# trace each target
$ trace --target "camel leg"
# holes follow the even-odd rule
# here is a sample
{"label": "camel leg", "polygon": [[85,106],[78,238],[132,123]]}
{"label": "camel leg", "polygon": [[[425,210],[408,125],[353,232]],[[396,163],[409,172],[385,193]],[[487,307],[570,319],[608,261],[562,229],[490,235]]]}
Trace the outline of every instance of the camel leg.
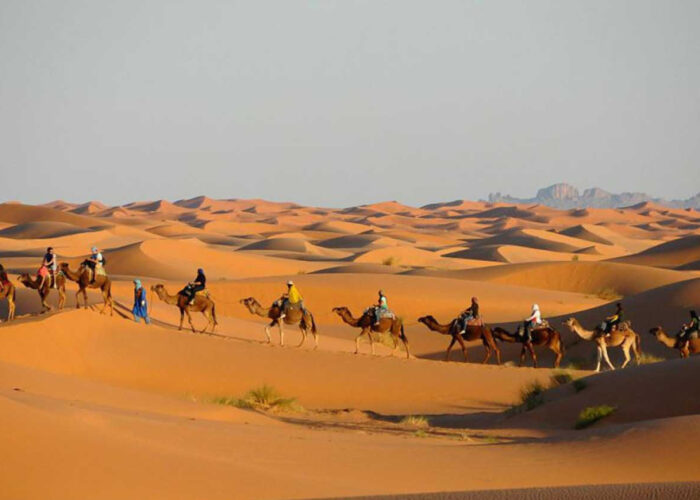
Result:
{"label": "camel leg", "polygon": [[534,347],[531,343],[528,343],[528,349],[531,357],[533,361],[533,367],[536,368],[537,368],[537,357],[535,352]]}
{"label": "camel leg", "polygon": [[523,366],[525,359],[526,353],[526,349],[525,344],[522,344],[520,355],[519,366]]}
{"label": "camel leg", "polygon": [[183,326],[184,317],[185,311],[184,313],[184,309],[181,308],[180,311],[181,315],[180,317],[180,321],[178,330],[181,331]]}
{"label": "camel leg", "polygon": [[599,344],[597,347],[597,362],[595,372],[600,372],[601,363],[602,359],[602,349]]}
{"label": "camel leg", "polygon": [[482,344],[484,345],[485,349],[485,355],[483,361],[482,359],[482,364],[486,364],[490,357],[492,353],[492,348],[486,338],[482,337]]}
{"label": "camel leg", "polygon": [[103,306],[101,309],[100,314],[105,314],[107,306],[109,305],[109,298],[107,292],[104,290],[102,290],[103,300]]}
{"label": "camel leg", "polygon": [[62,310],[64,306],[66,296],[65,295],[65,289],[63,288],[64,289],[59,288],[58,292],[59,296],[58,307],[59,310]]}
{"label": "camel leg", "polygon": [[206,333],[206,331],[213,322],[213,321],[210,314],[207,314],[207,311],[203,310],[204,311],[201,311],[207,322],[201,333]]}
{"label": "camel leg", "polygon": [[448,347],[446,352],[445,361],[448,362],[449,360],[450,353],[453,347],[456,342],[456,337],[453,336],[451,341]]}
{"label": "camel leg", "polygon": [[187,316],[188,322],[190,326],[193,333],[197,332],[192,321],[192,318],[189,309],[188,310],[186,307],[185,312]]}
{"label": "camel leg", "polygon": [[85,309],[87,309],[89,308],[88,304],[87,289],[86,288],[82,289],[82,291],[85,305]]}
{"label": "camel leg", "polygon": [[[604,342],[603,342],[600,347],[602,351],[603,358],[610,369],[613,370],[615,369],[609,358],[608,352],[607,351],[607,347]],[[600,366],[600,361],[599,364]]]}
{"label": "camel leg", "polygon": [[367,334],[370,344],[371,349],[371,353],[373,356],[376,355],[374,343],[372,336],[372,332],[370,328],[368,331],[367,329]]}
{"label": "camel leg", "polygon": [[466,345],[461,335],[457,334],[455,337],[459,343],[461,347],[464,357],[465,362],[467,362],[468,357],[467,356],[467,350]]}
{"label": "camel leg", "polygon": [[319,345],[319,340],[318,333],[312,330],[312,332],[314,339],[315,344],[314,349],[314,350],[318,349]]}
{"label": "camel leg", "polygon": [[302,338],[300,342],[297,346],[299,348],[303,346],[306,340],[307,334],[307,332],[305,328],[301,326],[301,322],[300,324],[300,329],[302,336]]}
{"label": "camel leg", "polygon": [[625,359],[621,367],[621,368],[625,368],[626,366],[629,362],[631,358],[630,353],[630,345],[626,343],[622,345],[622,349],[624,354]]}
{"label": "camel leg", "polygon": [[75,299],[76,301],[76,309],[79,309],[80,307],[79,301],[81,290],[79,289],[76,293]]}
{"label": "camel leg", "polygon": [[264,328],[265,334],[267,339],[267,343],[269,344],[271,343],[270,326],[274,325],[273,324],[272,322],[270,325],[266,325]]}
{"label": "camel leg", "polygon": [[359,354],[359,342],[360,338],[364,335],[365,331],[366,330],[362,329],[355,339],[355,343],[356,347],[355,354]]}
{"label": "camel leg", "polygon": [[550,345],[550,349],[555,355],[554,368],[558,368],[560,364],[563,355],[562,354],[561,349],[555,349],[551,346]]}
{"label": "camel leg", "polygon": [[394,346],[391,353],[391,356],[394,357],[399,345],[397,338],[399,336],[392,333],[392,338]]}
{"label": "camel leg", "polygon": [[279,331],[280,337],[280,346],[284,346],[284,334],[283,325],[283,321],[280,317],[280,319],[278,322]]}

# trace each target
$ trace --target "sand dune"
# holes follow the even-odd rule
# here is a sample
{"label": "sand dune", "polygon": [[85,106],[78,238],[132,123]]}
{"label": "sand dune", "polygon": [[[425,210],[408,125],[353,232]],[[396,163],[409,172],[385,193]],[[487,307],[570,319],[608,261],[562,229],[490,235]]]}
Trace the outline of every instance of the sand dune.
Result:
{"label": "sand dune", "polygon": [[687,280],[688,276],[683,272],[608,262],[536,262],[448,272],[443,272],[440,276],[480,281],[486,281],[537,288],[566,291],[596,295],[600,293],[616,293],[623,296],[631,295],[672,283]]}
{"label": "sand dune", "polygon": [[678,267],[700,259],[700,235],[692,235],[672,241],[664,243],[634,255],[623,257],[617,260],[621,262],[650,266],[672,268]]}
{"label": "sand dune", "polygon": [[[475,260],[487,260],[491,261],[511,263],[515,264],[529,262],[566,261],[570,261],[575,259],[574,254],[544,250],[524,246],[512,245],[490,245],[488,246],[480,246],[446,254],[445,257],[459,258],[463,258]],[[576,258],[582,260],[595,260],[597,255],[582,254],[576,253]]]}
{"label": "sand dune", "polygon": [[[608,372],[586,379],[586,389],[576,393],[571,386],[554,389],[547,394],[545,404],[532,411],[517,416],[508,424],[523,426],[535,425],[540,428],[544,425],[566,429],[571,429],[582,408],[601,405],[615,405],[617,409],[614,414],[598,423],[597,427],[612,426],[618,424],[700,414],[700,398],[690,398],[682,391],[670,391],[669,387],[685,385],[686,381],[696,379],[700,374],[700,357],[695,357],[688,360],[676,360]],[[639,397],[640,388],[643,388],[644,398]]]}
{"label": "sand dune", "polygon": [[19,224],[0,230],[0,237],[4,238],[27,239],[37,239],[56,238],[79,233],[89,232],[91,230],[85,228],[62,222],[53,221],[49,222],[37,221],[39,222],[30,222]]}
{"label": "sand dune", "polygon": [[[38,207],[12,203],[0,204],[0,263],[12,272],[36,271],[46,246],[55,246],[61,260],[76,265],[95,244],[105,253],[117,309],[113,318],[73,308],[77,284],[68,283],[68,310],[41,315],[37,292],[18,286],[16,321],[0,326],[0,425],[12,432],[1,433],[0,497],[5,498],[135,498],[304,498],[423,494],[480,498],[573,498],[693,495],[697,473],[700,407],[691,393],[700,357],[677,361],[678,353],[657,342],[647,331],[658,324],[674,335],[692,308],[700,308],[700,218],[696,211],[674,210],[647,204],[619,209],[557,210],[542,206],[457,201],[414,208],[394,201],[340,209],[253,200],[199,198],[147,201],[109,208],[97,201],[80,204],[58,201]],[[589,328],[599,323],[620,297],[645,353],[666,361],[600,374],[570,369],[573,377],[585,377],[585,389],[577,393],[568,385],[546,392],[542,406],[510,417],[504,414],[530,382],[550,383],[553,355],[539,348],[540,369],[516,367],[520,344],[499,344],[506,366],[479,365],[485,351],[479,340],[468,342],[468,364],[455,352],[450,363],[442,362],[451,337],[430,331],[416,319],[429,313],[445,324],[466,307],[471,296],[478,296],[485,323],[512,329],[537,304],[562,335],[566,349],[563,366],[594,367],[595,346],[566,330],[561,321],[573,315]],[[178,332],[179,310],[147,293],[153,325],[137,325],[129,318],[135,276],[148,287],[161,281],[172,294],[193,278],[197,267],[205,268],[219,323],[214,336]],[[285,327],[286,347],[279,347],[279,332],[272,329],[273,345],[264,344],[266,318],[252,315],[238,300],[254,295],[265,307],[281,296],[290,278],[298,285],[321,336],[316,351],[311,339],[300,349],[301,332],[294,326]],[[414,358],[391,357],[390,339],[375,334],[377,357],[363,339],[359,355],[353,355],[358,328],[344,324],[331,308],[345,304],[357,315],[376,302],[379,288],[386,292],[390,306],[402,320]],[[298,402],[305,411],[255,412],[212,403],[216,397],[236,398],[265,383]],[[603,403],[617,407],[616,413],[585,431],[571,429],[582,408]],[[617,367],[622,359],[620,348],[609,349]],[[99,291],[90,290],[90,304],[101,302]],[[196,313],[192,321],[201,329],[206,319]],[[8,307],[0,298],[0,318]],[[407,423],[406,415],[423,416]]]}

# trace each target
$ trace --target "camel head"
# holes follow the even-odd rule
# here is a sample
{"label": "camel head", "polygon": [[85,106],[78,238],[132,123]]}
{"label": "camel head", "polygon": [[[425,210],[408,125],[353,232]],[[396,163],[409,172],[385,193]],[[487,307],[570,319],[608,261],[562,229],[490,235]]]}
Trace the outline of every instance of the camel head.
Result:
{"label": "camel head", "polygon": [[261,307],[257,300],[253,297],[248,297],[239,300],[239,303],[245,306],[252,312],[257,307]]}
{"label": "camel head", "polygon": [[151,286],[151,290],[153,291],[160,297],[165,293],[167,293],[165,289],[164,285],[159,283]]}
{"label": "camel head", "polygon": [[649,331],[650,334],[656,337],[658,337],[660,334],[665,333],[662,327],[661,326],[658,326],[651,328]]}
{"label": "camel head", "polygon": [[344,314],[349,314],[350,312],[348,308],[344,306],[339,306],[341,307],[334,307],[331,311],[341,316]]}
{"label": "camel head", "polygon": [[426,326],[430,323],[435,323],[437,322],[435,318],[431,315],[427,315],[425,316],[419,317],[417,321],[426,325]]}
{"label": "camel head", "polygon": [[562,323],[567,326],[572,330],[579,325],[578,321],[573,317],[571,317]]}
{"label": "camel head", "polygon": [[18,281],[24,284],[31,281],[30,275],[27,273],[21,273],[17,278]]}
{"label": "camel head", "polygon": [[61,262],[59,265],[59,266],[62,270],[66,270],[69,269],[69,264],[66,262]]}

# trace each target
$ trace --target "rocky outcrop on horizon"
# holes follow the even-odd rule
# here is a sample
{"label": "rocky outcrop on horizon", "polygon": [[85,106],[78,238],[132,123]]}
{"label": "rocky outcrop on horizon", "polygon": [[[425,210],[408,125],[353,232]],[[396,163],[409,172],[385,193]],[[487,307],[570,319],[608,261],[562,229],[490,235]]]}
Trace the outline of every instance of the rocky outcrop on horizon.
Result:
{"label": "rocky outcrop on horizon", "polygon": [[645,202],[650,202],[672,208],[691,208],[700,209],[700,193],[690,198],[683,200],[666,200],[659,198],[655,198],[645,193],[627,192],[617,194],[595,187],[584,190],[582,194],[574,186],[564,183],[558,183],[545,188],[539,189],[535,197],[524,199],[498,193],[489,194],[488,201],[494,203],[507,203],[522,204],[535,203],[561,209],[584,208],[616,208],[634,205]]}

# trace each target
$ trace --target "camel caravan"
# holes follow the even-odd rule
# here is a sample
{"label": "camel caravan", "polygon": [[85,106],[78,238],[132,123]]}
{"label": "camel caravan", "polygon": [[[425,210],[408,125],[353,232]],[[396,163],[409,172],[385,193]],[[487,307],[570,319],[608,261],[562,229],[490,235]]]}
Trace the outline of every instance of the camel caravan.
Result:
{"label": "camel caravan", "polygon": [[[512,332],[502,327],[486,325],[480,313],[478,298],[472,297],[470,306],[447,323],[441,323],[432,315],[421,316],[417,321],[433,332],[450,337],[444,360],[449,361],[452,348],[459,343],[466,363],[468,356],[466,342],[481,342],[485,350],[481,363],[486,365],[494,354],[497,365],[501,363],[501,352],[498,343],[520,344],[519,366],[524,365],[529,355],[534,368],[538,367],[537,349],[550,350],[554,356],[553,366],[558,369],[565,353],[565,346],[561,334],[542,316],[538,304],[533,304],[531,314]],[[76,306],[88,308],[87,289],[95,289],[101,292],[104,301],[99,313],[113,315],[112,282],[105,270],[106,260],[97,247],[74,271],[67,262],[58,263],[53,248],[49,247],[36,277],[24,272],[16,278],[24,287],[38,291],[42,313],[53,310],[48,300],[53,290],[57,291],[59,311],[65,306],[67,281],[77,283]],[[640,335],[634,331],[630,320],[625,320],[622,306],[619,302],[614,313],[592,329],[585,328],[576,318],[571,317],[562,323],[577,337],[596,346],[596,372],[600,371],[603,361],[611,371],[615,369],[608,355],[608,348],[620,348],[624,357],[621,368],[626,367],[633,358],[639,364],[642,352]],[[270,320],[264,327],[266,342],[272,344],[271,328],[278,327],[280,347],[285,345],[285,326],[298,326],[302,338],[296,347],[303,347],[310,332],[314,340],[314,350],[319,346],[319,333],[313,314],[306,306],[299,290],[292,281],[287,281],[287,291],[267,308],[252,296],[238,301],[253,315]],[[365,337],[369,343],[372,355],[376,354],[374,336],[391,338],[392,357],[403,344],[407,359],[412,358],[403,319],[389,309],[386,294],[380,289],[376,304],[368,307],[356,318],[347,306],[334,307],[332,311],[346,324],[360,330],[355,339],[355,354],[360,352],[360,341]],[[196,332],[191,313],[201,313],[207,322],[200,333],[214,332],[218,324],[215,303],[206,286],[206,278],[203,269],[198,269],[196,277],[177,293],[171,294],[162,283],[150,287],[160,301],[177,307],[180,313],[178,330],[182,330],[185,316],[192,332]],[[678,351],[681,358],[700,353],[700,320],[694,310],[690,312],[691,320],[674,336],[667,334],[661,326],[653,327],[649,333],[665,346]],[[16,307],[16,289],[0,263],[0,299],[8,302],[8,322],[14,318]],[[150,323],[145,291],[139,279],[134,279],[134,320]]]}

